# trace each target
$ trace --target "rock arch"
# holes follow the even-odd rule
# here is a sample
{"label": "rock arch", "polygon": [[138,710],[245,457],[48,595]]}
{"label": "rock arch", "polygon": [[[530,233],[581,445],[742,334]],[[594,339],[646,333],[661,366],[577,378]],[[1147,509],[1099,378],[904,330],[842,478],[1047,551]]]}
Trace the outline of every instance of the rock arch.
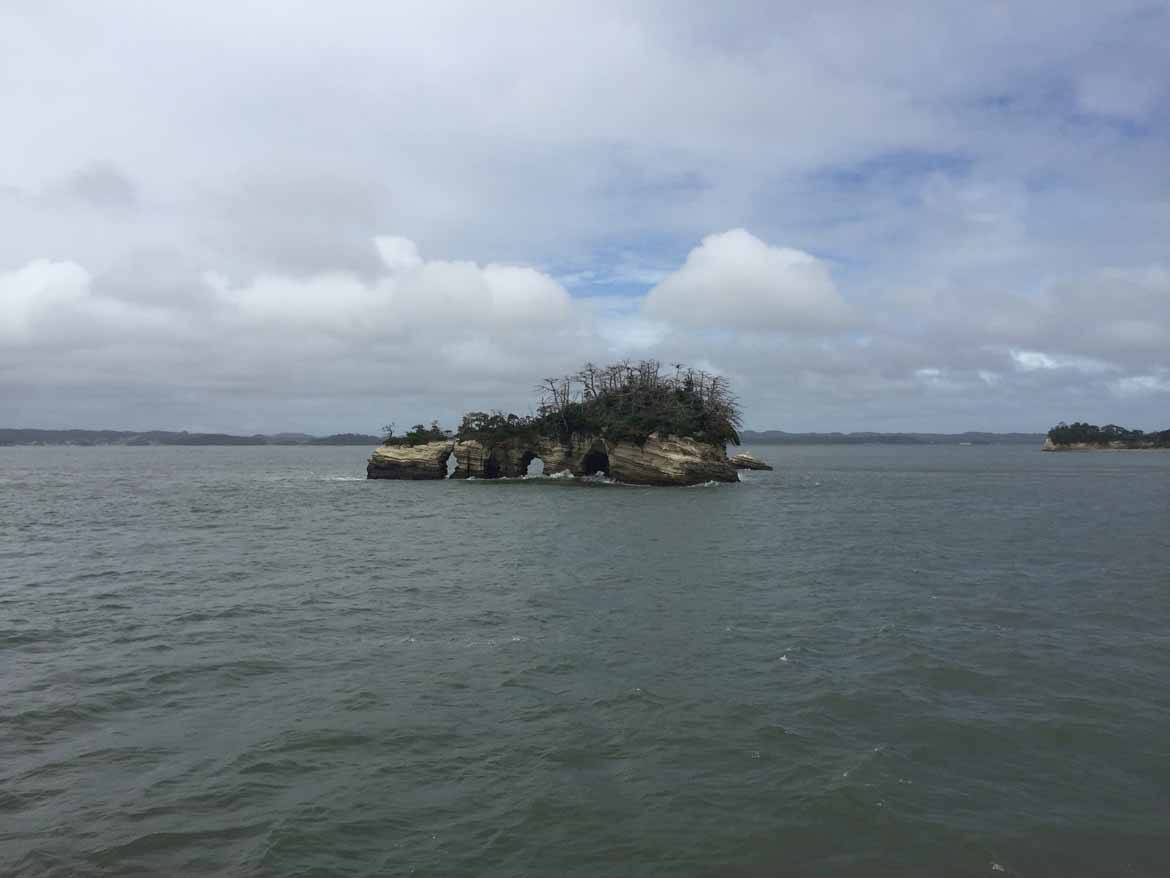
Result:
{"label": "rock arch", "polygon": [[541,454],[537,451],[529,449],[522,454],[520,461],[520,466],[523,475],[532,476],[542,476],[546,474],[546,464]]}
{"label": "rock arch", "polygon": [[596,441],[589,449],[581,459],[580,470],[583,475],[590,476],[599,473],[609,476],[611,471],[608,450],[604,442]]}

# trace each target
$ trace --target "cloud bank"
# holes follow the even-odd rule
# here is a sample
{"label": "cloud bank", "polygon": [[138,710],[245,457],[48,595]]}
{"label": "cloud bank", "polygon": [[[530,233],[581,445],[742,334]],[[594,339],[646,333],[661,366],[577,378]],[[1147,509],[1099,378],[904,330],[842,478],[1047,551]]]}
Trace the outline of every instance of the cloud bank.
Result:
{"label": "cloud bank", "polygon": [[[836,406],[866,421],[883,420],[881,409],[909,399],[942,413],[966,413],[979,404],[1017,400],[1022,410],[1037,393],[1075,407],[1079,395],[1104,394],[1121,408],[1166,394],[1170,381],[1164,338],[1170,329],[1170,274],[1163,269],[1108,271],[1056,284],[1032,301],[996,301],[996,316],[1018,327],[1007,344],[994,327],[969,319],[951,291],[897,305],[850,305],[838,293],[828,266],[810,254],[765,243],[743,229],[708,235],[646,296],[573,298],[558,280],[534,267],[425,259],[413,240],[381,235],[369,243],[383,267],[374,278],[338,270],[303,277],[262,274],[240,285],[206,271],[188,296],[163,302],[118,297],[118,289],[71,262],[37,261],[0,277],[0,377],[12,389],[49,387],[84,411],[92,391],[104,404],[111,396],[153,400],[147,418],[178,405],[223,405],[230,419],[253,409],[270,418],[283,407],[364,412],[368,420],[386,412],[454,418],[465,405],[498,403],[525,410],[534,380],[571,369],[582,361],[636,355],[686,361],[730,376],[744,395],[753,424],[766,425],[754,411],[773,405]],[[227,428],[213,416],[204,423]]]}

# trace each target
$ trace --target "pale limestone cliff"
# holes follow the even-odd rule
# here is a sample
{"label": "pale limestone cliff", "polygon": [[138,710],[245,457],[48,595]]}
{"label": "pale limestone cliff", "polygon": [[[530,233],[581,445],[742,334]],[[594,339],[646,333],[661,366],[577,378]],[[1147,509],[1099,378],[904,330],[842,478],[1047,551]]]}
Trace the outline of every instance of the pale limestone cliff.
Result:
{"label": "pale limestone cliff", "polygon": [[724,448],[720,445],[699,442],[685,437],[662,437],[652,433],[642,445],[630,442],[602,443],[608,456],[608,472],[611,477],[624,483],[650,485],[692,485],[710,481],[725,482],[738,482],[738,474],[727,458]]}
{"label": "pale limestone cliff", "polygon": [[734,482],[738,480],[737,470],[728,459],[723,446],[681,437],[662,437],[652,433],[643,443],[614,442],[592,437],[577,437],[573,442],[563,443],[554,439],[513,437],[496,442],[476,440],[432,443],[418,446],[381,446],[371,456],[367,469],[368,478],[397,479],[441,479],[447,476],[447,459],[453,452],[456,466],[451,478],[513,478],[525,475],[532,460],[539,458],[543,462],[545,476],[566,472],[579,477],[601,473],[623,483],[642,485],[692,485],[711,481]]}
{"label": "pale limestone cliff", "polygon": [[554,440],[542,438],[528,439],[513,438],[494,443],[487,443],[476,440],[462,440],[454,446],[456,465],[452,478],[515,478],[525,475],[532,460],[539,458],[543,463],[546,476],[565,471],[579,474],[575,468],[571,447],[566,448]]}
{"label": "pale limestone cliff", "polygon": [[745,452],[734,455],[728,461],[737,469],[760,470],[773,470],[774,468],[766,462],[755,457],[749,453]]}
{"label": "pale limestone cliff", "polygon": [[1125,442],[1121,441],[1099,442],[1054,443],[1051,438],[1047,436],[1041,450],[1048,452],[1077,451],[1096,451],[1159,450],[1153,441],[1139,442]]}
{"label": "pale limestone cliff", "polygon": [[413,446],[399,445],[379,446],[370,457],[367,467],[367,477],[371,479],[437,480],[446,478],[448,473],[447,461],[455,445],[454,441],[439,441]]}

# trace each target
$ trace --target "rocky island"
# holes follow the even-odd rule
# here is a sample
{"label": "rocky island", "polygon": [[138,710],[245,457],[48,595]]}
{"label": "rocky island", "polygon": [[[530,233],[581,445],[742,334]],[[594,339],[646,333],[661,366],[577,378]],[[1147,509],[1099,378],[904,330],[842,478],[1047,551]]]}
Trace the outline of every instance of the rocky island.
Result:
{"label": "rocky island", "polygon": [[1141,430],[1127,429],[1111,424],[1100,427],[1096,425],[1080,422],[1066,424],[1062,422],[1048,432],[1041,450],[1048,451],[1092,450],[1127,450],[1170,449],[1170,429],[1146,433]]}
{"label": "rocky island", "polygon": [[666,375],[656,361],[598,367],[588,364],[576,375],[544,380],[536,416],[475,412],[465,415],[457,432],[444,431],[435,422],[428,428],[418,425],[400,438],[390,434],[369,459],[366,476],[371,479],[515,478],[525,475],[532,460],[543,461],[545,475],[591,476],[601,474],[624,483],[639,485],[684,485],[738,481],[737,464],[727,458],[726,446],[739,441],[740,412],[724,378],[680,366]]}

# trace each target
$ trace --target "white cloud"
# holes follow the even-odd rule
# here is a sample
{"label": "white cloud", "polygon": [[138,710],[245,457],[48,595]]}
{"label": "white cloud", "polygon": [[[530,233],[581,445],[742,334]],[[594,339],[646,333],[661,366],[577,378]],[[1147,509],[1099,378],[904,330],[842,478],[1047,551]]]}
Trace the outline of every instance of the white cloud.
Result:
{"label": "white cloud", "polygon": [[1018,369],[1025,372],[1041,370],[1057,370],[1066,369],[1088,374],[1099,374],[1110,371],[1116,368],[1105,362],[1091,358],[1071,356],[1053,355],[1044,352],[1025,350],[1011,350],[1010,356]]}
{"label": "white cloud", "polygon": [[386,272],[370,281],[351,273],[333,272],[303,277],[264,275],[235,288],[219,276],[212,279],[223,307],[260,326],[290,326],[362,336],[406,333],[422,328],[546,326],[568,318],[571,300],[566,290],[552,278],[530,267],[490,264],[482,267],[467,261],[422,260],[416,244],[407,238],[382,236],[374,240]]}
{"label": "white cloud", "polygon": [[689,253],[683,266],[654,287],[647,296],[646,311],[650,317],[686,326],[796,332],[812,332],[837,330],[849,322],[850,312],[840,296],[825,265],[815,257],[800,250],[770,246],[742,228],[708,236]]}
{"label": "white cloud", "polygon": [[172,321],[165,310],[125,302],[95,294],[90,273],[74,262],[43,260],[34,261],[15,271],[0,274],[0,353],[7,347],[16,350],[22,347],[102,346],[115,339],[131,339],[172,328]]}
{"label": "white cloud", "polygon": [[656,349],[670,335],[670,327],[663,322],[647,319],[643,314],[644,296],[599,296],[595,297],[579,297],[574,300],[575,305],[588,317],[584,325],[589,333],[594,334],[604,343],[609,355],[619,357],[643,355]]}
{"label": "white cloud", "polygon": [[376,285],[368,285],[354,275],[343,273],[332,273],[303,278],[260,276],[244,286],[234,287],[219,280],[216,289],[225,316],[242,320],[262,329],[300,328],[309,331],[332,331],[359,334],[366,327],[384,321],[389,299],[386,290]]}
{"label": "white cloud", "polygon": [[170,402],[188,392],[260,395],[276,400],[289,395],[340,399],[396,397],[445,399],[453,387],[460,396],[482,389],[488,404],[523,406],[534,375],[561,371],[604,351],[588,306],[574,304],[563,287],[547,275],[530,267],[423,259],[410,239],[379,238],[375,244],[386,270],[372,279],[339,270],[302,277],[262,274],[242,283],[211,270],[189,280],[206,295],[173,300],[170,307],[157,306],[152,298],[124,299],[98,291],[88,270],[74,263],[40,260],[0,276],[0,385],[12,403],[29,388],[52,384],[63,401],[75,387],[82,393],[63,413],[86,407],[95,387],[105,385],[114,396],[149,395]]}
{"label": "white cloud", "polygon": [[1027,371],[1039,369],[1055,369],[1060,367],[1055,359],[1041,352],[1031,351],[1011,351],[1011,357],[1020,369]]}
{"label": "white cloud", "polygon": [[422,266],[422,260],[415,242],[406,238],[395,236],[377,236],[375,240],[375,246],[384,265],[393,274],[404,273],[416,270]]}
{"label": "white cloud", "polygon": [[1163,372],[1159,374],[1150,374],[1127,376],[1113,383],[1111,387],[1117,394],[1124,397],[1141,396],[1146,396],[1154,394],[1170,393],[1170,372]]}
{"label": "white cloud", "polygon": [[48,260],[37,260],[15,271],[0,274],[0,337],[11,343],[20,343],[32,340],[36,332],[52,319],[54,311],[75,307],[85,299],[90,278],[83,268],[71,262],[55,262]]}

